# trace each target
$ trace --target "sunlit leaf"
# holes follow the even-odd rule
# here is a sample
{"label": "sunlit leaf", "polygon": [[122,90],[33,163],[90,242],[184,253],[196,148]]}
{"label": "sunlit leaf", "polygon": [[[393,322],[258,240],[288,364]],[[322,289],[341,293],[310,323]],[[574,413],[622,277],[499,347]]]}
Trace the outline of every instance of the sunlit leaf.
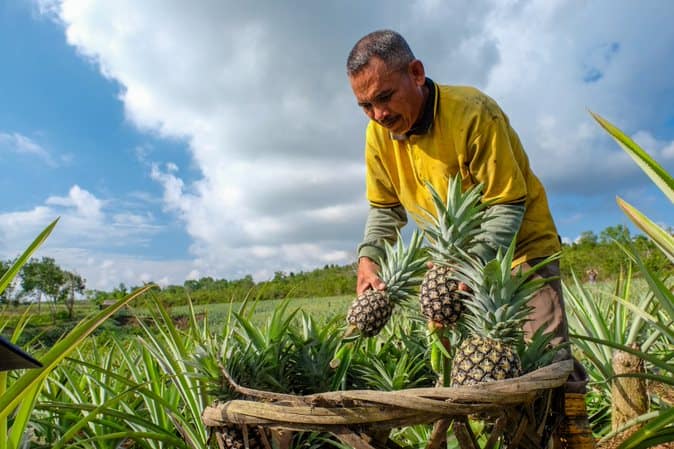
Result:
{"label": "sunlit leaf", "polygon": [[589,112],[595,119],[618,143],[625,151],[632,158],[663,192],[673,203],[674,201],[674,178],[665,170],[647,153],[629,137],[619,129],[597,114]]}
{"label": "sunlit leaf", "polygon": [[674,239],[672,235],[657,225],[635,208],[625,201],[618,197],[617,202],[626,215],[645,233],[649,236],[659,249],[668,257],[671,262],[674,262]]}
{"label": "sunlit leaf", "polygon": [[52,347],[46,354],[39,358],[43,368],[26,371],[15,383],[10,386],[0,398],[0,419],[5,419],[23,400],[29,400],[29,394],[34,390],[34,386],[41,383],[57,365],[81,344],[84,340],[88,336],[106,320],[131,301],[156,286],[148,285],[139,289],[88,319],[81,322],[61,340]]}
{"label": "sunlit leaf", "polygon": [[29,259],[37,249],[47,238],[49,236],[60,218],[57,218],[40,233],[31,244],[4,274],[0,278],[0,293],[2,293],[12,280],[17,275],[21,268]]}

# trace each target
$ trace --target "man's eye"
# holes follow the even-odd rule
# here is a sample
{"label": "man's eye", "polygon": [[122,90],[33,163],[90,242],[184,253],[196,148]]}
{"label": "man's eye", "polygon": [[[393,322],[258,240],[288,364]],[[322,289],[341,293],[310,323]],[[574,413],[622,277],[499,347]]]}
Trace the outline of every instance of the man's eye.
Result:
{"label": "man's eye", "polygon": [[394,93],[385,93],[377,98],[377,102],[382,103],[387,103],[391,98],[393,94]]}

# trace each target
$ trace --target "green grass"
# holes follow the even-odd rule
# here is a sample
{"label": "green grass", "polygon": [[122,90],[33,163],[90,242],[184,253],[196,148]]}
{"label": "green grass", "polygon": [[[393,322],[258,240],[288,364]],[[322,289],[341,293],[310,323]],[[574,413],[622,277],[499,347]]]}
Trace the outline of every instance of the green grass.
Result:
{"label": "green grass", "polygon": [[[345,314],[348,306],[354,297],[350,295],[345,295],[321,298],[293,298],[290,303],[289,312],[300,308],[320,322],[333,317],[337,314]],[[238,312],[244,302],[229,302],[194,306],[195,314],[206,313],[210,325],[215,326],[224,325],[227,321],[231,311]],[[245,314],[252,313],[251,320],[256,323],[261,324],[267,321],[276,307],[283,301],[281,300],[251,301],[247,303],[243,313]],[[171,308],[170,312],[173,317],[190,314],[188,306],[176,306]]]}

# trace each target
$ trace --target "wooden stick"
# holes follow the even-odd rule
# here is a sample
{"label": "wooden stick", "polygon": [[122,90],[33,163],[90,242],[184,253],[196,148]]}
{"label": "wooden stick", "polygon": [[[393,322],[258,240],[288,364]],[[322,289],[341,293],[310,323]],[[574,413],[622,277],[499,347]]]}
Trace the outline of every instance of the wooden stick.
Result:
{"label": "wooden stick", "polygon": [[246,449],[250,449],[249,443],[248,432],[248,426],[244,424],[244,425],[241,426],[242,430],[244,444],[244,448]]}
{"label": "wooden stick", "polygon": [[432,432],[427,445],[425,449],[440,449],[444,445],[446,448],[447,438],[447,431],[453,420],[451,419],[442,419],[435,422],[433,428]]}
{"label": "wooden stick", "polygon": [[496,420],[494,426],[486,443],[483,449],[493,449],[497,443],[498,439],[503,433],[506,427],[507,420],[505,415],[500,415]]}
{"label": "wooden stick", "polygon": [[322,404],[349,405],[356,394],[362,400],[377,402],[378,398],[389,396],[413,396],[430,399],[441,399],[454,402],[464,402],[478,404],[493,402],[499,404],[516,404],[533,398],[532,394],[539,390],[544,390],[558,387],[564,384],[573,366],[573,362],[569,360],[564,360],[537,370],[517,378],[475,385],[455,387],[444,387],[407,389],[393,392],[386,392],[367,390],[337,391],[304,396],[275,393],[257,390],[240,386],[234,381],[221,364],[222,373],[234,391],[245,396],[254,397],[274,402],[285,402],[290,404],[324,405]]}
{"label": "wooden stick", "polygon": [[291,430],[283,428],[271,428],[272,441],[277,449],[289,449],[292,441],[293,433]]}
{"label": "wooden stick", "polygon": [[215,433],[217,444],[218,442],[219,449],[225,449],[224,439],[221,432],[217,431]]}
{"label": "wooden stick", "polygon": [[334,430],[333,434],[344,443],[350,446],[355,449],[377,449],[365,441],[358,435],[353,431],[347,427],[341,427]]}
{"label": "wooden stick", "polygon": [[351,391],[344,394],[346,398],[363,402],[370,402],[374,404],[381,405],[395,406],[404,409],[409,409],[438,414],[448,414],[452,415],[459,414],[469,414],[474,412],[478,409],[483,410],[483,409],[496,411],[503,408],[497,405],[479,405],[451,403],[444,401],[431,399],[409,395],[392,395],[387,392],[384,394],[372,394],[361,391]]}
{"label": "wooden stick", "polygon": [[526,428],[529,423],[527,417],[521,413],[519,424],[515,432],[509,445],[512,447],[517,447],[521,440],[525,432]]}
{"label": "wooden stick", "polygon": [[464,416],[459,419],[458,418],[454,421],[453,430],[454,428],[454,433],[462,449],[479,449],[479,445],[477,443],[467,420]]}
{"label": "wooden stick", "polygon": [[258,426],[257,428],[260,436],[260,438],[265,449],[273,449],[271,444],[267,436],[267,434],[264,428]]}

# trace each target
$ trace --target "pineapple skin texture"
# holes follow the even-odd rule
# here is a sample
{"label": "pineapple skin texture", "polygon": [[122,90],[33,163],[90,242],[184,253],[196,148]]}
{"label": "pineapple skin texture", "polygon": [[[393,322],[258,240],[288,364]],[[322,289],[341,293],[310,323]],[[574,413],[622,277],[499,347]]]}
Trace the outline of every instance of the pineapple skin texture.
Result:
{"label": "pineapple skin texture", "polygon": [[347,322],[351,325],[356,326],[362,335],[366,337],[376,336],[387,323],[391,316],[393,310],[393,306],[388,297],[384,292],[370,289],[361,294],[353,301],[348,310],[347,315]]}
{"label": "pineapple skin texture", "polygon": [[499,341],[484,337],[473,336],[464,340],[459,347],[452,364],[451,377],[451,383],[456,386],[463,385],[470,385],[512,378],[520,376],[522,371],[520,358],[515,350]]}
{"label": "pineapple skin texture", "polygon": [[421,312],[427,319],[446,326],[452,325],[458,321],[464,312],[465,308],[462,297],[458,292],[458,281],[452,278],[451,269],[446,266],[436,265],[427,271],[422,282],[419,295]]}

